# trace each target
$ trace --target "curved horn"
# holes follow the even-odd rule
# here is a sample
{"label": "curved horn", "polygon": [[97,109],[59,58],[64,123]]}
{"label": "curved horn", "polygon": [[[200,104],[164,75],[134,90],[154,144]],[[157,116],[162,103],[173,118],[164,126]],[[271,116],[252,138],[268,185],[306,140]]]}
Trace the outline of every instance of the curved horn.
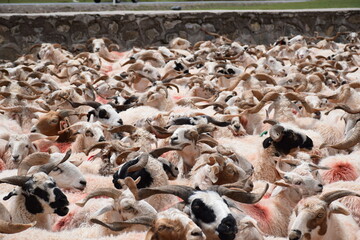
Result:
{"label": "curved horn", "polygon": [[265,119],[263,122],[264,124],[267,123],[271,125],[278,125],[279,123],[279,122],[273,119]]}
{"label": "curved horn", "polygon": [[204,116],[207,118],[208,122],[209,122],[215,125],[222,127],[228,126],[232,123],[230,122],[220,122],[209,116]]}
{"label": "curved horn", "polygon": [[14,185],[18,186],[23,187],[26,182],[32,177],[28,176],[11,176],[13,177],[9,177],[0,179],[0,183],[5,183]]}
{"label": "curved horn", "polygon": [[90,147],[90,148],[85,151],[86,156],[87,155],[94,149],[102,149],[108,146],[109,144],[110,146],[110,142],[106,141],[104,142],[100,142],[96,143]]}
{"label": "curved horn", "polygon": [[151,151],[149,154],[153,157],[156,158],[160,157],[163,153],[170,151],[177,150],[175,151],[180,151],[184,149],[184,147],[188,146],[189,145],[191,144],[189,143],[185,143],[177,147],[171,147],[171,146],[159,148],[156,149]]}
{"label": "curved horn", "polygon": [[251,114],[259,112],[265,105],[268,101],[273,101],[277,99],[280,95],[280,93],[274,92],[270,92],[266,94],[256,106],[246,110]]}
{"label": "curved horn", "polygon": [[261,200],[264,195],[267,191],[269,187],[269,185],[267,182],[266,185],[264,189],[261,193],[250,193],[238,190],[232,190],[222,186],[218,186],[216,191],[220,194],[219,195],[228,197],[232,199],[233,200],[243,203],[252,204],[257,202]]}
{"label": "curved horn", "polygon": [[2,220],[0,220],[0,233],[8,234],[12,234],[21,232],[31,227],[32,227],[37,223],[35,222],[28,224],[23,224],[7,222]]}
{"label": "curved horn", "polygon": [[145,121],[148,123],[150,130],[149,128],[149,132],[150,132],[156,136],[158,138],[163,139],[161,138],[166,138],[170,137],[173,133],[174,132],[170,132],[163,128],[158,126],[154,126],[149,122],[151,121],[147,120]]}
{"label": "curved horn", "polygon": [[232,81],[232,82],[228,88],[220,90],[223,91],[233,91],[238,85],[242,80],[247,80],[251,75],[248,73],[243,73],[243,74],[239,76],[236,80]]}
{"label": "curved horn", "polygon": [[334,201],[340,198],[348,196],[355,196],[360,197],[360,193],[359,195],[358,193],[346,190],[340,190],[336,191],[325,193],[320,196],[320,199],[324,201],[329,205]]}
{"label": "curved horn", "polygon": [[149,158],[149,154],[147,153],[142,153],[139,157],[139,159],[137,163],[133,165],[128,168],[127,172],[134,172],[142,169],[147,165]]}
{"label": "curved horn", "polygon": [[354,130],[352,135],[343,141],[337,144],[329,146],[336,149],[346,149],[350,148],[354,146],[358,143],[360,142],[360,121],[357,121],[355,127],[354,125]]}
{"label": "curved horn", "polygon": [[277,142],[281,141],[281,140],[283,136],[284,127],[280,125],[275,125],[270,129],[269,134],[270,136],[273,141]]}
{"label": "curved horn", "polygon": [[338,109],[344,110],[346,112],[352,114],[356,114],[360,113],[360,109],[351,109],[349,106],[342,104],[338,105],[337,105],[328,111],[326,114],[333,110]]}
{"label": "curved horn", "polygon": [[77,115],[75,111],[74,110],[70,110],[64,109],[66,110],[60,110],[58,113],[59,117],[63,119],[63,118],[68,117],[71,115]]}
{"label": "curved horn", "polygon": [[110,188],[100,188],[86,196],[87,197],[80,202],[75,203],[77,206],[84,207],[87,202],[88,201],[92,198],[98,197],[101,196],[106,196],[111,198],[116,199],[120,197],[122,193],[122,191],[116,189]]}
{"label": "curved horn", "polygon": [[112,127],[107,130],[111,133],[126,132],[130,134],[136,133],[134,132],[138,129],[134,126],[130,125],[121,125],[123,126],[116,127]]}
{"label": "curved horn", "polygon": [[51,163],[48,163],[40,167],[39,172],[43,172],[47,174],[48,174],[56,167],[60,164],[64,162],[69,159],[69,158],[71,155],[71,150],[68,150],[65,155],[62,159]]}
{"label": "curved horn", "polygon": [[120,222],[106,223],[94,218],[90,219],[90,222],[101,225],[102,226],[108,228],[113,231],[121,231],[127,228],[137,224],[143,225],[151,227],[154,225],[154,220],[155,222],[156,215],[152,215],[148,216],[142,216],[138,217],[122,222]]}
{"label": "curved horn", "polygon": [[266,74],[260,73],[257,74],[255,74],[254,77],[261,81],[266,81],[267,84],[271,84],[275,86],[278,84],[276,83],[275,79],[270,76]]}
{"label": "curved horn", "polygon": [[156,194],[172,194],[179,197],[185,201],[186,202],[188,202],[190,196],[194,193],[195,189],[191,187],[178,185],[169,185],[165,186],[150,188],[146,188],[140,189],[138,193],[139,197],[139,200],[144,199]]}
{"label": "curved horn", "polygon": [[49,153],[41,152],[35,152],[37,153],[33,153],[25,157],[18,167],[18,171],[17,175],[19,176],[23,176],[27,174],[29,169],[33,166],[38,165],[43,165],[49,163],[50,157],[51,157]]}

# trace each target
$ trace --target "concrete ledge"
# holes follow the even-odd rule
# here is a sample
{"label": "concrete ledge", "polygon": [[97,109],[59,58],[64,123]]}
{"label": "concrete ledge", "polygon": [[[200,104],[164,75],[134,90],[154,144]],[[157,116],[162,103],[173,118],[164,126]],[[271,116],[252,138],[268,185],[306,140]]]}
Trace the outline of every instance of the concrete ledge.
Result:
{"label": "concrete ledge", "polygon": [[201,40],[212,39],[203,33],[200,28],[223,35],[245,44],[268,44],[272,43],[281,36],[298,35],[296,34],[313,35],[315,31],[321,35],[332,36],[337,32],[358,31],[360,22],[360,9],[325,9],[327,10],[279,11],[177,11],[141,12],[115,11],[91,13],[78,12],[29,14],[0,14],[0,59],[13,59],[26,52],[34,44],[46,42],[61,44],[71,48],[73,44],[84,43],[91,37],[106,37],[118,43],[123,50],[137,46],[142,47],[166,44],[175,37],[183,37],[194,43]]}

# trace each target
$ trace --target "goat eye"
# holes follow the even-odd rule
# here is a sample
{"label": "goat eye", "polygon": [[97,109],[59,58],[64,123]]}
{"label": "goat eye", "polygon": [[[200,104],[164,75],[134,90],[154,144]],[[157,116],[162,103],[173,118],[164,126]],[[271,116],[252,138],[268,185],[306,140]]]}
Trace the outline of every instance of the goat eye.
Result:
{"label": "goat eye", "polygon": [[301,181],[297,181],[296,180],[295,185],[301,185],[303,183]]}
{"label": "goat eye", "polygon": [[85,136],[89,137],[93,137],[94,136],[92,132],[89,130],[88,129],[85,133]]}
{"label": "goat eye", "polygon": [[57,124],[58,123],[58,119],[53,119],[52,118],[51,123]]}
{"label": "goat eye", "polygon": [[324,213],[319,213],[317,216],[317,218],[322,218],[324,215]]}
{"label": "goat eye", "polygon": [[55,171],[59,171],[61,174],[63,171],[61,168],[57,167],[56,167],[51,171],[57,172]]}
{"label": "goat eye", "polygon": [[48,186],[49,188],[53,188],[57,186],[56,185],[55,183],[49,183]]}
{"label": "goat eye", "polygon": [[26,145],[25,148],[29,148],[29,145]]}

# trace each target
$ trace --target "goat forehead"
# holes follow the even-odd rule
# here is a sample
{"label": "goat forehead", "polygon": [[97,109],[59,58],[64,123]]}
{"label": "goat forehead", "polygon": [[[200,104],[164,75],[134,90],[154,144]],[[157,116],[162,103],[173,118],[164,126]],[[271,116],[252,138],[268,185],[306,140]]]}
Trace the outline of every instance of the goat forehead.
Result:
{"label": "goat forehead", "polygon": [[218,193],[211,191],[199,191],[194,194],[189,198],[190,202],[191,202],[196,199],[200,199],[206,205],[210,207],[214,210],[216,215],[219,210],[227,215],[230,211],[227,204],[226,204],[224,200]]}
{"label": "goat forehead", "polygon": [[183,226],[185,226],[191,222],[193,221],[184,213],[177,209],[172,208],[165,211],[158,213],[157,219],[159,220],[161,219],[173,221],[177,220],[180,221]]}
{"label": "goat forehead", "polygon": [[32,177],[32,178],[34,182],[43,183],[47,181],[49,181],[53,182],[53,179],[46,174],[47,173],[40,172],[39,173],[35,173]]}

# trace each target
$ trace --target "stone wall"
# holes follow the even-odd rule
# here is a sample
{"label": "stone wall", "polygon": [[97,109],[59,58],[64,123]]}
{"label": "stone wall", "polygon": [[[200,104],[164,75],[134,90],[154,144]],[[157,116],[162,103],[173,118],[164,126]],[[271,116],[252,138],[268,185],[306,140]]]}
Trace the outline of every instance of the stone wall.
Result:
{"label": "stone wall", "polygon": [[143,47],[155,45],[166,45],[171,39],[179,36],[188,39],[193,43],[213,38],[203,33],[199,28],[204,28],[211,32],[215,32],[246,44],[268,44],[274,42],[279,36],[300,34],[311,35],[317,32],[321,35],[331,36],[340,31],[359,31],[360,21],[360,9],[345,9],[343,10],[319,10],[297,11],[206,11],[187,12],[183,11],[173,12],[110,12],[88,13],[63,13],[41,14],[0,14],[0,59],[12,59],[28,51],[33,44],[46,42],[62,44],[69,47],[76,43],[84,43],[91,37],[106,37],[116,42],[125,50],[134,46]]}

